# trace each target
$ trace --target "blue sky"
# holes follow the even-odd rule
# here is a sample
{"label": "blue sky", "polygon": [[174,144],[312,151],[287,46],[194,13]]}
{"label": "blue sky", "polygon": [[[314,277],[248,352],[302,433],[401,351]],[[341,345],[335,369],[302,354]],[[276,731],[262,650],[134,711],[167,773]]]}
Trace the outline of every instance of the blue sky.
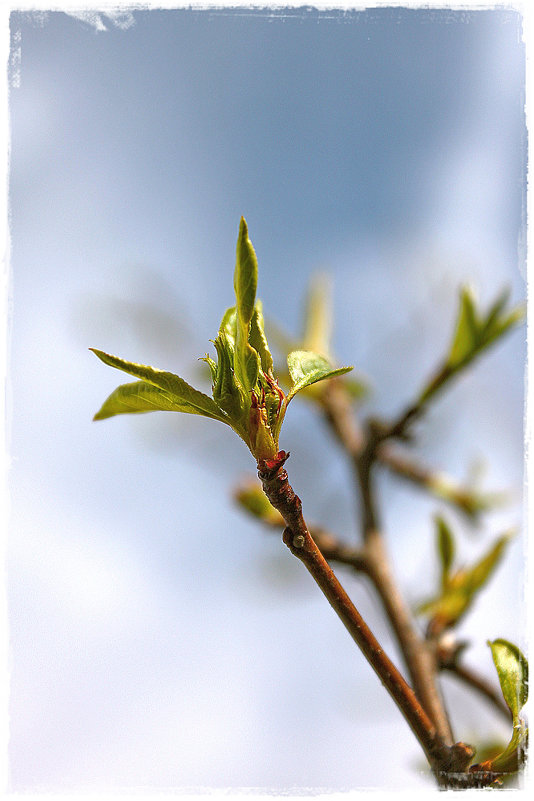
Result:
{"label": "blue sky", "polygon": [[[268,318],[297,335],[306,285],[317,269],[332,274],[336,356],[369,377],[374,392],[364,411],[393,415],[412,398],[448,346],[459,285],[471,282],[485,306],[508,284],[514,303],[525,298],[526,131],[524,113],[524,50],[519,13],[509,9],[463,12],[386,8],[351,13],[153,10],[100,18],[106,29],[61,12],[13,13],[11,89],[10,213],[11,257],[8,385],[11,516],[8,581],[11,651],[10,778],[14,790],[209,787],[316,788],[429,787],[418,767],[418,746],[317,590],[279,541],[242,515],[230,497],[237,480],[255,468],[243,444],[209,420],[157,414],[92,423],[91,417],[122,377],[96,361],[89,346],[179,373],[194,384],[203,382],[197,366],[233,297],[232,276],[239,217],[245,215],[260,264],[259,292]],[[522,523],[525,330],[517,330],[437,403],[421,429],[415,452],[427,462],[465,480],[471,466],[484,462],[484,487],[509,489],[513,502],[475,532],[451,513],[466,560],[507,527]],[[306,404],[294,404],[280,445],[291,452],[291,477],[310,519],[354,539],[356,532],[347,466]],[[385,476],[382,485],[386,536],[410,602],[430,592],[434,578],[432,517],[440,506]],[[523,543],[518,537],[496,578],[462,628],[474,663],[488,676],[493,671],[485,639],[503,636],[522,642]],[[466,741],[479,729],[507,736],[488,711],[449,681],[451,705],[461,706],[457,736]],[[348,590],[393,655],[397,655],[370,591],[361,580],[345,575]],[[328,468],[319,467],[317,454],[328,452]]]}

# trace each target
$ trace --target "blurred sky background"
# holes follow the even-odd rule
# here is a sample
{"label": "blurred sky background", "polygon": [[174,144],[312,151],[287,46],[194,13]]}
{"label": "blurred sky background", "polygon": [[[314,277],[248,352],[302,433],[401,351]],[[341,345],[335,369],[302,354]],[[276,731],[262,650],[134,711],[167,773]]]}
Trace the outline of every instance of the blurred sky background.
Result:
{"label": "blurred sky background", "polygon": [[[204,388],[199,362],[233,298],[232,279],[240,214],[245,215],[260,264],[259,291],[267,317],[297,336],[307,282],[318,269],[331,273],[335,312],[335,351],[339,364],[354,364],[374,387],[364,411],[392,415],[412,399],[448,347],[460,284],[471,282],[485,307],[507,285],[514,303],[525,299],[525,195],[526,191],[525,58],[520,15],[512,9],[467,11],[385,8],[358,12],[138,10],[113,14],[11,13],[10,100],[10,225],[11,241],[8,400],[11,517],[7,557],[10,652],[10,784],[15,792],[250,787],[284,792],[296,788],[432,788],[417,742],[306,572],[274,535],[243,515],[231,499],[234,486],[255,467],[243,443],[226,428],[203,418],[160,413],[92,422],[92,415],[124,376],[97,361],[88,346],[176,372]],[[406,595],[413,603],[430,594],[437,580],[432,515],[442,510],[458,535],[461,561],[481,555],[493,537],[522,520],[525,329],[521,327],[493,350],[432,407],[413,451],[462,481],[482,465],[483,488],[510,490],[511,504],[490,516],[480,530],[388,475],[380,481],[386,536]],[[279,444],[292,453],[288,469],[308,519],[352,540],[358,535],[348,467],[310,406],[294,401]],[[493,679],[487,638],[505,637],[524,645],[524,542],[518,536],[495,577],[459,630],[472,643],[465,660]],[[459,740],[506,738],[509,731],[485,704],[447,677],[444,683]],[[364,580],[338,569],[351,595],[391,655],[399,657],[374,597]]]}

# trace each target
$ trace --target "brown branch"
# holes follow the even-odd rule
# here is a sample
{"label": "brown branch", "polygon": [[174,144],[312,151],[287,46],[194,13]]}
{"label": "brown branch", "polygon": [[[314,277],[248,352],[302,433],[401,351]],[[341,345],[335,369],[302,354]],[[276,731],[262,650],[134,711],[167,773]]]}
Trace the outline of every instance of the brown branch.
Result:
{"label": "brown branch", "polygon": [[308,529],[316,544],[327,561],[333,561],[353,567],[356,571],[366,573],[368,569],[367,560],[365,553],[363,549],[350,546],[338,539],[322,528],[312,526]]}
{"label": "brown branch", "polygon": [[445,743],[452,744],[453,736],[437,681],[437,665],[433,651],[416,629],[411,612],[397,586],[393,576],[382,536],[377,532],[371,532],[368,537],[366,549],[367,571],[382,602],[387,616],[403,655],[416,694],[434,723]]}
{"label": "brown branch", "polygon": [[351,401],[340,379],[332,379],[324,384],[320,402],[327,422],[334,432],[337,439],[342,444],[345,451],[354,458],[360,454],[365,444],[365,438],[354,415]]}
{"label": "brown branch", "polygon": [[464,771],[473,755],[473,749],[461,743],[450,747],[446,744],[415,694],[397,668],[385,653],[345,591],[311,536],[302,515],[302,504],[290,485],[283,465],[289,455],[282,450],[276,459],[262,460],[258,463],[258,472],[265,493],[270,502],[281,514],[287,525],[283,537],[284,542],[295,556],[302,561],[382,682],[399,708],[422,747],[439,781],[444,782],[443,775],[450,771]]}
{"label": "brown branch", "polygon": [[382,436],[382,440],[395,438],[400,439],[404,439],[408,437],[410,426],[424,414],[429,400],[434,397],[455,374],[459,370],[451,368],[446,362],[435,373],[417,400],[406,408],[404,412],[395,420],[383,429]]}
{"label": "brown branch", "polygon": [[[424,639],[417,633],[411,612],[395,582],[384,540],[380,532],[380,521],[373,488],[372,477],[378,451],[389,428],[370,422],[364,432],[359,432],[358,447],[354,446],[353,436],[345,442],[345,433],[352,431],[346,419],[347,409],[341,405],[336,395],[333,401],[329,390],[323,394],[323,406],[326,418],[339,442],[351,457],[361,501],[361,525],[364,542],[363,551],[365,569],[378,593],[402,653],[415,691],[420,701],[433,721],[440,735],[447,744],[452,744],[453,736],[436,679],[437,669],[435,658]],[[336,388],[338,396],[342,388]],[[338,418],[340,408],[343,416]]]}

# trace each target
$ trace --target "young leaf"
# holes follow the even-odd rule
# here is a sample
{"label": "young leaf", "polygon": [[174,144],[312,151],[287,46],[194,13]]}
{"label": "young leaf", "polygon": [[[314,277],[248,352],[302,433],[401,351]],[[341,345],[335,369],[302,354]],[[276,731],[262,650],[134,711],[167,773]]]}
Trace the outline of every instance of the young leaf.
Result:
{"label": "young leaf", "polygon": [[460,309],[452,344],[448,358],[448,362],[451,367],[457,366],[465,359],[474,352],[478,344],[478,324],[474,302],[474,298],[471,288],[465,287],[461,290],[460,303]]}
{"label": "young leaf", "polygon": [[229,344],[233,350],[235,350],[237,335],[237,312],[236,307],[232,307],[227,309],[222,319],[219,329],[219,333],[225,335]]}
{"label": "young leaf", "polygon": [[261,367],[259,354],[249,342],[251,320],[254,312],[258,272],[258,266],[255,252],[248,235],[247,222],[241,217],[238,239],[236,250],[236,262],[234,274],[234,286],[236,297],[237,321],[236,342],[234,358],[234,369],[237,379],[247,392],[255,389]]}
{"label": "young leaf", "polygon": [[518,647],[506,640],[500,638],[493,641],[488,641],[504,698],[512,714],[513,720],[512,736],[508,745],[502,753],[486,760],[473,768],[480,770],[484,770],[497,773],[506,772],[515,772],[520,769],[524,750],[528,737],[528,729],[519,715],[528,698],[528,662]]}
{"label": "young leaf", "polygon": [[418,606],[417,611],[430,617],[433,623],[434,628],[442,629],[456,625],[472,606],[478,593],[487,582],[501,560],[504,550],[510,539],[510,534],[505,534],[497,539],[485,556],[470,568],[461,569],[454,573],[449,573],[446,580],[442,585],[440,593],[436,597]]}
{"label": "young leaf", "polygon": [[521,709],[526,704],[528,697],[528,662],[518,647],[504,639],[500,638],[493,641],[488,641],[504,698],[512,714],[515,723],[518,719]]}
{"label": "young leaf", "polygon": [[468,571],[467,570],[465,583],[470,593],[473,594],[485,585],[501,560],[504,554],[504,551],[511,539],[511,534],[507,533],[498,538],[485,556]]}
{"label": "young leaf", "polygon": [[252,347],[257,351],[260,357],[262,370],[269,376],[273,376],[273,361],[265,334],[261,300],[256,302],[250,325],[249,342]]}
{"label": "young leaf", "polygon": [[522,765],[524,749],[528,741],[528,729],[522,720],[514,725],[511,739],[507,747],[502,753],[485,763],[484,762],[483,768],[492,772],[499,773],[513,773],[518,771]]}
{"label": "young leaf", "polygon": [[322,354],[326,359],[329,355],[332,328],[331,319],[331,287],[327,275],[317,275],[310,283],[307,295],[306,304],[303,343],[305,349]]}
{"label": "young leaf", "polygon": [[217,366],[212,358],[206,353],[205,357],[200,357],[200,360],[205,362],[209,366],[212,382],[212,384],[215,384],[217,376]]}
{"label": "young leaf", "polygon": [[236,262],[234,276],[234,286],[237,303],[237,310],[241,323],[246,326],[250,323],[254,309],[258,275],[258,267],[256,255],[248,234],[248,228],[245,220],[242,216],[240,223],[239,233],[236,251]]}
{"label": "young leaf", "polygon": [[485,316],[477,312],[472,291],[468,288],[463,288],[460,297],[460,309],[453,340],[447,360],[447,366],[453,373],[465,366],[492,343],[502,336],[514,325],[522,320],[524,316],[524,311],[523,307],[518,307],[507,314],[503,314],[509,295],[508,291],[502,292],[494,302]]}
{"label": "young leaf", "polygon": [[101,359],[104,363],[121,370],[138,378],[145,382],[162,390],[180,407],[179,411],[202,415],[228,423],[227,418],[212,399],[189,385],[177,375],[148,366],[129,362],[99,350],[91,348],[97,357]]}
{"label": "young leaf", "polygon": [[213,387],[213,398],[219,408],[223,410],[233,422],[242,420],[245,411],[249,406],[247,397],[242,387],[237,383],[233,369],[233,351],[226,334],[220,332],[214,342],[218,358],[215,381]]}
{"label": "young leaf", "polygon": [[483,333],[485,337],[494,330],[496,324],[501,319],[501,315],[509,299],[510,293],[509,288],[505,288],[496,299],[488,311],[485,321],[483,323]]}
{"label": "young leaf", "polygon": [[442,576],[441,583],[444,588],[447,584],[454,557],[455,546],[452,532],[445,520],[440,516],[436,517],[438,550],[440,558]]}
{"label": "young leaf", "polygon": [[311,351],[296,350],[288,354],[287,360],[290,373],[293,382],[293,386],[287,396],[286,405],[295,394],[306,387],[323,380],[342,375],[353,369],[353,367],[349,367],[333,368],[329,362],[321,355]]}
{"label": "young leaf", "polygon": [[189,408],[182,405],[178,402],[168,393],[144,381],[138,381],[119,386],[106,400],[99,411],[95,414],[93,420],[102,420],[119,414],[130,413],[142,413],[156,411],[170,411],[189,412]]}
{"label": "young leaf", "polygon": [[271,526],[284,527],[285,523],[282,516],[271,504],[257,482],[248,482],[237,489],[235,493],[235,499],[246,511],[266,524]]}

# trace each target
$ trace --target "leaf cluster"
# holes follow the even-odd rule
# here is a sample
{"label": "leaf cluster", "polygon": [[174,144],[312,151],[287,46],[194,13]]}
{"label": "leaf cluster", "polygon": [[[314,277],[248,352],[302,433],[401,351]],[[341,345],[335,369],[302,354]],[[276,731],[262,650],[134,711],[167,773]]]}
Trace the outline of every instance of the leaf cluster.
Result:
{"label": "leaf cluster", "polygon": [[466,286],[460,290],[459,308],[450,346],[441,368],[424,388],[419,398],[419,405],[423,406],[432,397],[448,382],[472,363],[475,359],[516,325],[524,319],[525,309],[521,305],[511,310],[507,309],[509,290],[503,291],[497,298],[485,314],[477,306],[474,294],[470,287]]}
{"label": "leaf cluster", "polygon": [[500,562],[512,535],[508,533],[499,536],[484,555],[472,565],[452,568],[455,560],[456,542],[451,529],[442,516],[436,516],[436,545],[441,569],[440,586],[435,596],[419,605],[416,612],[430,618],[429,629],[435,634],[457,625],[472,606],[478,594],[487,583]]}
{"label": "leaf cluster", "polygon": [[176,411],[201,415],[227,424],[243,439],[257,460],[275,457],[278,452],[278,439],[288,404],[297,393],[321,381],[348,373],[353,367],[333,368],[326,357],[311,350],[294,350],[287,357],[291,386],[287,395],[282,391],[273,372],[273,361],[266,336],[261,302],[256,297],[258,274],[257,257],[249,237],[246,221],[241,217],[237,244],[234,277],[235,305],[224,313],[214,345],[217,357],[217,362],[207,354],[204,358],[210,369],[212,381],[212,398],[191,386],[182,378],[172,373],[121,359],[96,349],[91,349],[104,363],[137,377],[138,381],[119,386],[106,400],[93,419],[100,420],[124,413],[141,413],[155,411]]}

